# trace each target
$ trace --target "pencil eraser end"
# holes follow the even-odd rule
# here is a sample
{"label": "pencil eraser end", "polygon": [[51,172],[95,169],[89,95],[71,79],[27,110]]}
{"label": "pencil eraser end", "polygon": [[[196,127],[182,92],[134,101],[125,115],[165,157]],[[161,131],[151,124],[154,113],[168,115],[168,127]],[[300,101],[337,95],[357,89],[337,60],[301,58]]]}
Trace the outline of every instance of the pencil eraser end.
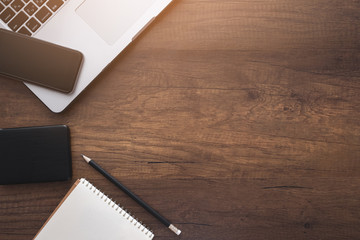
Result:
{"label": "pencil eraser end", "polygon": [[173,231],[175,234],[180,235],[181,234],[181,230],[180,230],[173,225],[171,224],[169,227],[169,229]]}

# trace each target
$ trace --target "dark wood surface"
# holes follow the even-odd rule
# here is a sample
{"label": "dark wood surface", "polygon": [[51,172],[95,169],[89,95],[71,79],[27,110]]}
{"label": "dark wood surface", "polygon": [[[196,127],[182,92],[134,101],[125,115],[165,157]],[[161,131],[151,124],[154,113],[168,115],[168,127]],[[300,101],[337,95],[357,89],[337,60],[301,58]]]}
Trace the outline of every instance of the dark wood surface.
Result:
{"label": "dark wood surface", "polygon": [[[65,182],[0,186],[0,240],[31,239],[36,233],[76,179],[85,177],[125,206],[154,231],[157,239],[215,239],[360,239],[360,70],[360,1],[288,0],[220,0],[177,0],[130,46],[91,85],[66,111],[60,114],[51,113],[22,83],[0,78],[0,128],[63,124],[70,126],[73,163],[73,180]],[[84,162],[80,157],[82,153],[91,157],[181,229],[183,234],[176,236]]]}

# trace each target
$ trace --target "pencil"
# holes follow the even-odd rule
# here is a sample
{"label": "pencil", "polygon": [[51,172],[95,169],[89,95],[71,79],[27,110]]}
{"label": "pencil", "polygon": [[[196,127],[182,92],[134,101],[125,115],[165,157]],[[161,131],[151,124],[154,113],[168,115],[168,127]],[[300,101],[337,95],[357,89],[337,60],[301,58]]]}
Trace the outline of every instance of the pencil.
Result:
{"label": "pencil", "polygon": [[107,172],[102,168],[93,160],[86,156],[82,154],[81,155],[85,161],[99,172],[106,178],[114,184],[123,191],[135,201],[148,211],[151,214],[155,217],[167,227],[176,234],[180,235],[181,231],[172,224],[165,218],[156,211],[136,195],[133,193],[116,179]]}

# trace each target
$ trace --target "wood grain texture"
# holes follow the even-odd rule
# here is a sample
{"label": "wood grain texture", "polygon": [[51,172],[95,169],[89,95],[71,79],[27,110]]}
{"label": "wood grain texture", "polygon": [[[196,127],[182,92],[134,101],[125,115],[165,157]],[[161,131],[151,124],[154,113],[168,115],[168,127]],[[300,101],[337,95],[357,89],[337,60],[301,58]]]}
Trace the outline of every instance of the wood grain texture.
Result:
{"label": "wood grain texture", "polygon": [[[132,44],[91,85],[66,111],[60,114],[53,114],[21,84],[0,77],[0,128],[11,127],[66,124],[70,127],[73,162],[73,181],[69,182],[0,186],[0,239],[16,240],[31,239],[60,201],[75,179],[85,177],[126,207],[154,231],[157,239],[217,239],[360,239],[360,196],[358,192],[360,181],[360,32],[360,1],[260,0],[247,1],[239,0],[177,0]],[[175,235],[86,164],[80,157],[81,152],[94,159],[183,231],[179,237]]]}

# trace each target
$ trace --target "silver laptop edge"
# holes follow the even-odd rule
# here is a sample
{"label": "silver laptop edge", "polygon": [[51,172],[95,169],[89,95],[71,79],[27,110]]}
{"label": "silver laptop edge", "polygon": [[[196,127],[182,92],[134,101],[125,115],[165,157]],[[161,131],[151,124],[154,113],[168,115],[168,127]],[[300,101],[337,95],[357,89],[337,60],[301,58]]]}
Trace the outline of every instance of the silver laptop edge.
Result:
{"label": "silver laptop edge", "polygon": [[[141,6],[142,2],[146,4],[153,3],[145,9],[142,9],[136,18],[130,15],[129,16],[134,22],[125,27],[122,31],[119,26],[118,31],[111,32],[101,28],[101,22],[92,22],[92,18],[88,17],[88,8],[95,3],[104,1],[110,4],[117,4],[121,2],[125,3],[127,0],[68,0],[64,6],[34,35],[34,37],[77,50],[83,53],[84,57],[84,61],[76,84],[73,91],[69,94],[65,94],[44,88],[36,85],[25,83],[28,88],[53,112],[58,113],[63,111],[102,71],[123,49],[131,43],[135,38],[172,0],[132,0],[137,2],[131,4],[131,7]],[[0,21],[0,28],[9,28]],[[112,17],[118,22],[120,22],[116,14]],[[128,14],[124,11],[123,15]]]}

